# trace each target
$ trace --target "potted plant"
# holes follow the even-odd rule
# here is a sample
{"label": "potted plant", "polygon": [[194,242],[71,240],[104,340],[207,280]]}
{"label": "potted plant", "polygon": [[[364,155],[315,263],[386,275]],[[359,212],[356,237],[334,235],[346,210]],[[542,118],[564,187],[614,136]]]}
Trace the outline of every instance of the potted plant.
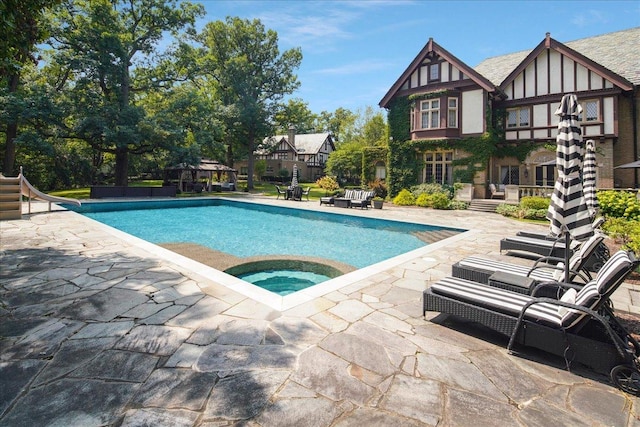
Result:
{"label": "potted plant", "polygon": [[384,203],[384,199],[381,197],[377,196],[372,199],[373,207],[375,209],[382,209]]}

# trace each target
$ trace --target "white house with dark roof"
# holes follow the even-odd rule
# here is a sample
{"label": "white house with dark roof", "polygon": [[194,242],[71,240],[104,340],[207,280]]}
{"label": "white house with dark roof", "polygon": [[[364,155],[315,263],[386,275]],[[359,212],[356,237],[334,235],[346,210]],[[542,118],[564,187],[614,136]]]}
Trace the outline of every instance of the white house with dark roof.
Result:
{"label": "white house with dark roof", "polygon": [[[565,43],[554,40],[549,33],[533,50],[488,58],[472,69],[431,39],[380,101],[380,106],[391,110],[400,98],[410,103],[406,118],[410,131],[405,143],[430,148],[417,150],[419,170],[415,172],[416,182],[453,183],[453,161],[469,157],[470,153],[456,147],[456,141],[481,135],[492,127],[500,130],[501,139],[497,152],[489,158],[486,165],[480,165],[474,177],[475,197],[485,197],[488,184],[528,186],[553,186],[555,170],[553,160],[558,118],[553,114],[565,93],[575,93],[583,108],[581,119],[583,138],[597,141],[597,188],[638,187],[637,169],[614,169],[618,165],[639,159],[640,111],[638,107],[640,76],[640,27],[627,30]],[[508,155],[508,149],[526,144],[533,147],[523,160]]]}
{"label": "white house with dark roof", "polygon": [[[255,160],[265,160],[267,164],[265,175],[266,179],[278,177],[281,170],[286,169],[292,177],[294,163],[297,167],[300,179],[310,182],[316,180],[324,175],[324,170],[328,157],[335,149],[333,138],[330,133],[295,134],[295,127],[290,127],[287,135],[277,135],[263,139],[262,148],[254,152]],[[237,162],[241,175],[247,175],[246,162]]]}

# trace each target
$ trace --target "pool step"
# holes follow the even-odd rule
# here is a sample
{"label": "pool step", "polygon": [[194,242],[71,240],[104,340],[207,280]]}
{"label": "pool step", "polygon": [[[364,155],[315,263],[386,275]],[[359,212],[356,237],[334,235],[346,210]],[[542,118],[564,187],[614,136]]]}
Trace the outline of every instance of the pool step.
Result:
{"label": "pool step", "polygon": [[430,244],[453,236],[460,233],[458,232],[460,231],[442,229],[442,230],[423,231],[414,233],[415,236],[426,243]]}

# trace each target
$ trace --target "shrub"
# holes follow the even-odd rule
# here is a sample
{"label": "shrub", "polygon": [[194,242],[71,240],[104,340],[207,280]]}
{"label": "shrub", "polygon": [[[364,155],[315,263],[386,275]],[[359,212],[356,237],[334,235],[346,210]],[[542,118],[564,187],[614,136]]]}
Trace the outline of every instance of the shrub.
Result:
{"label": "shrub", "polygon": [[432,202],[432,207],[435,209],[448,209],[450,202],[449,194],[448,193],[438,192],[440,193],[435,193],[430,196]]}
{"label": "shrub", "polygon": [[326,196],[329,192],[333,192],[339,189],[339,185],[335,178],[327,175],[325,175],[317,180],[316,183],[319,187],[325,190],[325,191]]}
{"label": "shrub", "polygon": [[603,225],[603,230],[612,238],[622,244],[624,248],[634,251],[635,254],[640,254],[640,220],[630,220],[622,217],[618,218],[609,217]]}
{"label": "shrub", "polygon": [[385,199],[387,196],[388,192],[387,187],[385,182],[378,178],[377,179],[371,182],[369,182],[368,186],[370,190],[374,191],[376,197],[381,197],[379,198]]}
{"label": "shrub", "polygon": [[400,206],[410,206],[415,205],[416,200],[414,196],[410,191],[406,189],[402,189],[398,194],[393,200],[393,203]]}
{"label": "shrub", "polygon": [[547,210],[548,209],[523,209],[525,210],[521,210],[521,217],[527,219],[541,220],[546,218]]}
{"label": "shrub", "polygon": [[608,217],[623,217],[632,220],[640,220],[640,203],[634,193],[623,191],[605,190],[597,192],[597,196],[599,201],[602,214]]}
{"label": "shrub", "polygon": [[456,200],[451,200],[449,204],[448,209],[455,210],[463,210],[467,209],[469,204],[467,202]]}
{"label": "shrub", "polygon": [[425,193],[422,193],[417,197],[415,201],[415,205],[421,207],[430,207],[430,204],[429,195]]}
{"label": "shrub", "polygon": [[496,212],[504,216],[511,217],[520,217],[519,213],[521,209],[520,208],[520,207],[516,205],[502,204],[501,204],[496,207]]}
{"label": "shrub", "polygon": [[533,209],[537,210],[548,209],[550,203],[550,199],[548,198],[536,196],[524,196],[520,201],[520,206],[524,209]]}
{"label": "shrub", "polygon": [[421,184],[411,187],[410,190],[416,198],[423,194],[428,194],[443,193],[447,194],[449,199],[453,198],[455,190],[454,191],[454,186],[443,185],[436,183],[429,183],[425,184]]}

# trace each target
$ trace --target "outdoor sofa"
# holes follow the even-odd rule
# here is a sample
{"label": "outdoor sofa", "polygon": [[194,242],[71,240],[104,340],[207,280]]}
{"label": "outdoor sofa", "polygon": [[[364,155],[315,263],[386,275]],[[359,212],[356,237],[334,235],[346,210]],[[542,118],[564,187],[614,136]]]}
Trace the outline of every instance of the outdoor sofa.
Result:
{"label": "outdoor sofa", "polygon": [[598,372],[609,374],[615,385],[630,393],[637,394],[640,390],[640,375],[637,358],[640,353],[640,346],[616,319],[610,307],[610,297],[631,271],[639,265],[634,253],[621,250],[608,260],[595,278],[583,286],[581,290],[570,289],[564,292],[561,299],[541,298],[493,287],[459,278],[449,277],[435,283],[423,293],[423,312],[437,312],[457,316],[480,324],[509,337],[508,350],[512,351],[514,345],[539,349],[554,355],[564,357],[568,370],[571,362],[578,362]]}

